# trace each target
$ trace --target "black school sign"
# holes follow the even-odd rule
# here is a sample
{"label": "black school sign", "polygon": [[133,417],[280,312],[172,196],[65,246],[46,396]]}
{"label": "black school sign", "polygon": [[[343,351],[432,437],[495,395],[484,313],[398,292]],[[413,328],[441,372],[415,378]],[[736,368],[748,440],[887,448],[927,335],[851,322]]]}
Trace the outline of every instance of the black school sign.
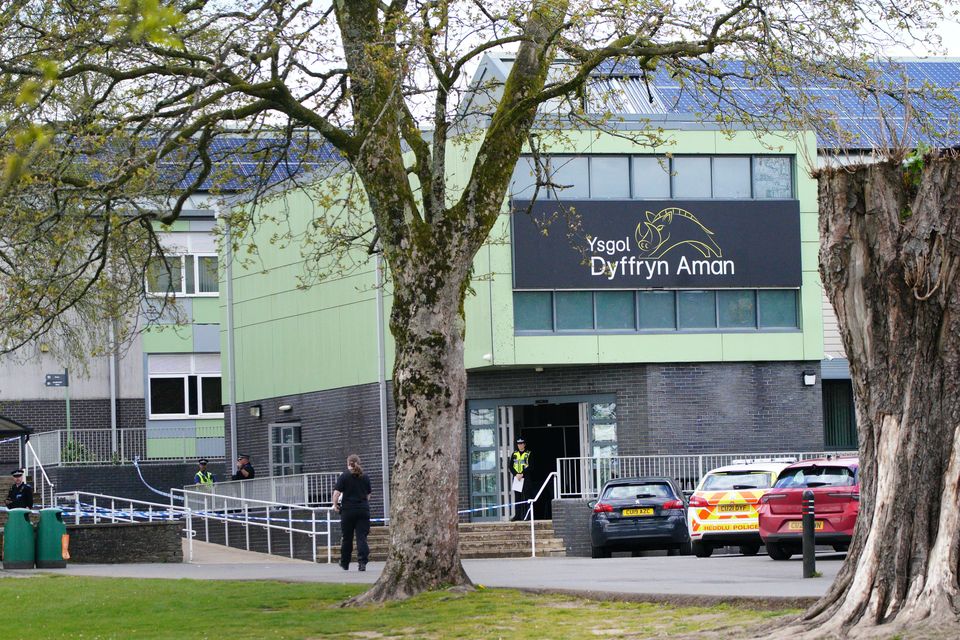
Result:
{"label": "black school sign", "polygon": [[590,201],[513,201],[512,236],[514,285],[515,289],[780,288],[796,288],[801,286],[800,228],[799,201],[680,201]]}

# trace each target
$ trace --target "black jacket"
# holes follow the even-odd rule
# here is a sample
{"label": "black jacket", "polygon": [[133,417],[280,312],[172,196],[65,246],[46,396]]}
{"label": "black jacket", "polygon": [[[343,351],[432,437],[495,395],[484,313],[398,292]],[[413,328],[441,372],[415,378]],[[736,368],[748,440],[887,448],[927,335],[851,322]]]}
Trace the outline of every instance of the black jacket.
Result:
{"label": "black jacket", "polygon": [[253,479],[255,476],[255,472],[253,467],[250,463],[246,463],[242,468],[248,471],[249,475],[245,477],[239,470],[232,475],[232,480],[240,480]]}
{"label": "black jacket", "polygon": [[6,506],[11,509],[16,508],[24,508],[31,509],[33,506],[33,488],[25,482],[19,485],[15,484],[10,488],[6,502]]}

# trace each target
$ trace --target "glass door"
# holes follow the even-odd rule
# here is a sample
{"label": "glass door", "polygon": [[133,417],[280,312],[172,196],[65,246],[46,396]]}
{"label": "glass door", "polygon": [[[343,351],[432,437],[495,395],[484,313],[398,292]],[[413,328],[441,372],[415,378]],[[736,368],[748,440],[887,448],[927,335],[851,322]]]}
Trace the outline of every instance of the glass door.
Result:
{"label": "glass door", "polygon": [[[513,406],[499,406],[497,410],[498,414],[498,423],[499,449],[498,463],[502,461],[500,465],[500,504],[508,504],[513,502],[512,477],[508,468],[513,450],[514,440],[514,422],[513,418],[514,410]],[[501,509],[498,513],[501,520],[508,520],[513,516],[514,508],[509,509]]]}
{"label": "glass door", "polygon": [[496,407],[476,407],[471,403],[468,413],[468,431],[470,474],[470,509],[479,509],[471,513],[471,521],[497,520],[499,515],[498,509],[492,508],[499,503],[500,491],[498,477],[498,428]]}

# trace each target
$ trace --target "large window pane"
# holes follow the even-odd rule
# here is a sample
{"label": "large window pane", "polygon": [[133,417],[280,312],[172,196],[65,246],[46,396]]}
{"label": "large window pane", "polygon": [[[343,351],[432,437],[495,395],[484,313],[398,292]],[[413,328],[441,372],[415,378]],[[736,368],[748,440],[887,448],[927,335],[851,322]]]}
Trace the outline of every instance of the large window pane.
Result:
{"label": "large window pane", "polygon": [[555,185],[550,197],[558,200],[585,199],[589,198],[589,173],[587,157],[555,156],[550,159],[551,175],[551,181]]}
{"label": "large window pane", "polygon": [[673,162],[673,197],[678,198],[711,198],[711,182],[710,157],[674,157]]}
{"label": "large window pane", "polygon": [[553,331],[552,293],[548,292],[514,292],[515,329],[519,331]]}
{"label": "large window pane", "polygon": [[699,329],[716,327],[716,316],[715,295],[714,291],[680,291],[678,295],[678,304],[679,324],[681,329]]}
{"label": "large window pane", "polygon": [[590,161],[590,197],[594,199],[615,198],[630,198],[629,170],[629,161],[627,157],[593,157]]}
{"label": "large window pane", "polygon": [[215,256],[198,256],[197,261],[198,279],[198,293],[218,293],[218,258]]}
{"label": "large window pane", "polygon": [[597,329],[613,329],[634,330],[636,324],[635,301],[633,292],[626,291],[595,292],[597,323]]}
{"label": "large window pane", "polygon": [[201,411],[205,414],[216,413],[218,414],[223,412],[221,381],[221,377],[201,377],[202,406]]}
{"label": "large window pane", "polygon": [[760,328],[795,328],[799,327],[797,308],[797,292],[793,290],[760,290],[758,294]]}
{"label": "large window pane", "polygon": [[534,163],[532,157],[521,157],[516,164],[511,181],[511,193],[513,198],[522,199],[532,199],[535,190],[536,178]]}
{"label": "large window pane", "polygon": [[186,404],[185,381],[183,377],[175,378],[151,378],[149,382],[150,386],[150,413],[154,415],[172,414],[181,415],[186,413]]}
{"label": "large window pane", "polygon": [[715,157],[713,161],[712,175],[713,185],[713,197],[735,199],[750,198],[751,194],[750,169],[750,157]]}
{"label": "large window pane", "polygon": [[792,198],[792,170],[790,157],[758,156],[753,159],[754,198],[770,198],[787,199]]}
{"label": "large window pane", "polygon": [[593,329],[593,305],[591,292],[555,292],[557,330],[588,330]]}
{"label": "large window pane", "polygon": [[664,157],[632,157],[633,197],[640,199],[665,199],[670,197],[670,177],[669,160]]}
{"label": "large window pane", "polygon": [[147,272],[147,284],[149,292],[162,294],[177,293],[182,293],[181,258],[177,257],[157,258],[150,262]]}
{"label": "large window pane", "polygon": [[756,313],[755,292],[751,290],[743,290],[739,291],[718,291],[718,304],[719,326],[723,328],[756,328]]}
{"label": "large window pane", "polygon": [[646,291],[638,293],[639,299],[639,309],[640,329],[646,330],[653,329],[676,329],[676,317],[674,291]]}

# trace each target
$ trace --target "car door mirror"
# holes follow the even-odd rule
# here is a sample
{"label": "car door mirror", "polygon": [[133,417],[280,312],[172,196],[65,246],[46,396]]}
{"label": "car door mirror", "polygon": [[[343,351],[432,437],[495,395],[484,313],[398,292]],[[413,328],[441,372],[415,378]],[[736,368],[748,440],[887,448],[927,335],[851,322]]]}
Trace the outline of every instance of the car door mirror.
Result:
{"label": "car door mirror", "polygon": [[587,503],[588,508],[592,509],[596,506],[597,502],[597,500],[592,500]]}
{"label": "car door mirror", "polygon": [[692,490],[684,490],[683,489],[682,494],[683,499],[687,502],[689,502],[690,497],[693,495],[694,491]]}

